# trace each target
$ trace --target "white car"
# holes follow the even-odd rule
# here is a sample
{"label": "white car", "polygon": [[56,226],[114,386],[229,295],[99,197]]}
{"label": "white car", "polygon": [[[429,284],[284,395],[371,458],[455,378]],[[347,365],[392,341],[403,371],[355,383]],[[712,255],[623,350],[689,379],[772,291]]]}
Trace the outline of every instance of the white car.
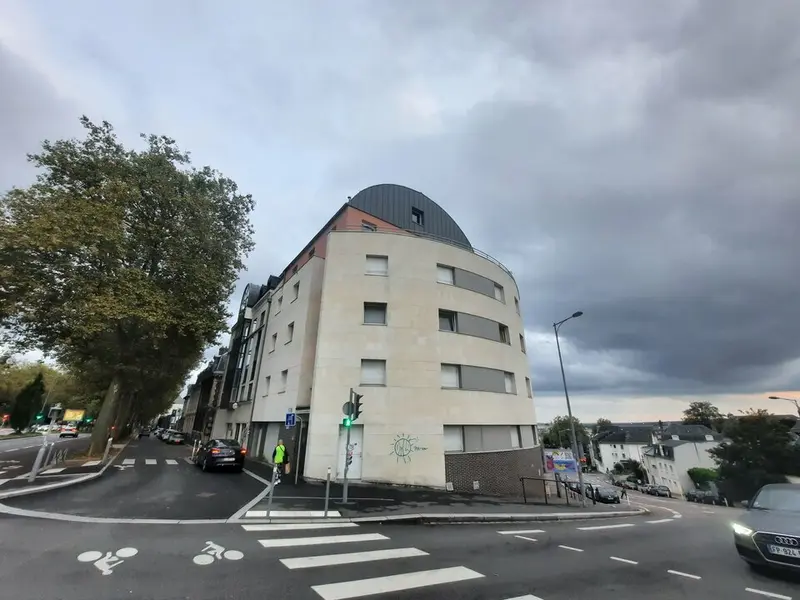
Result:
{"label": "white car", "polygon": [[63,425],[60,430],[59,438],[65,437],[69,437],[78,438],[78,431],[76,427],[72,425]]}

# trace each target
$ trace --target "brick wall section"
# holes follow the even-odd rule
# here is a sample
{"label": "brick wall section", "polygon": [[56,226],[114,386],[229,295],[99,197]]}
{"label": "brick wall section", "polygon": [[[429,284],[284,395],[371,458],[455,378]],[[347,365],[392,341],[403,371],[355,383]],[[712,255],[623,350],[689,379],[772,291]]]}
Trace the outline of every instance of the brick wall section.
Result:
{"label": "brick wall section", "polygon": [[[522,495],[519,477],[540,477],[544,471],[540,446],[517,450],[445,454],[445,469],[446,481],[452,483],[454,492],[464,492],[517,497]],[[479,490],[474,490],[472,481],[479,481]]]}

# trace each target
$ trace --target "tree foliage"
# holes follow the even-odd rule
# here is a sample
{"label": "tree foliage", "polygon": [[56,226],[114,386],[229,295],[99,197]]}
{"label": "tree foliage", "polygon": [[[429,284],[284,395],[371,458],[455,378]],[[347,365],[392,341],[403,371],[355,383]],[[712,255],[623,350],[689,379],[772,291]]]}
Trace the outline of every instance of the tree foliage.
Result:
{"label": "tree foliage", "polygon": [[17,431],[21,431],[29,426],[33,420],[36,413],[40,408],[44,395],[45,387],[43,374],[39,372],[36,377],[23,388],[17,396],[11,411],[9,422],[12,428]]}
{"label": "tree foliage", "polygon": [[120,410],[142,417],[168,401],[210,344],[225,327],[227,302],[245,258],[253,245],[249,214],[253,207],[252,196],[240,194],[235,183],[210,168],[192,169],[189,156],[178,148],[174,140],[163,136],[142,136],[146,146],[141,151],[125,149],[107,121],[98,126],[84,117],[85,140],[44,141],[42,151],[28,159],[41,170],[36,182],[26,189],[13,189],[0,199],[0,313],[17,349],[40,348],[72,370],[107,387],[92,441],[92,450],[98,450]]}
{"label": "tree foliage", "polygon": [[[546,447],[572,447],[572,441],[570,423],[569,417],[565,415],[555,417],[547,432],[543,436],[543,442]],[[588,444],[589,439],[589,435],[586,429],[583,425],[574,415],[572,419],[575,425],[576,434],[578,442],[584,445]]]}
{"label": "tree foliage", "polygon": [[695,467],[688,469],[687,473],[689,477],[698,489],[706,489],[708,484],[717,480],[719,475],[718,471],[714,469],[699,467]]}
{"label": "tree foliage", "polygon": [[612,429],[614,427],[612,422],[606,418],[598,418],[596,425],[596,430],[598,433]]}
{"label": "tree foliage", "polygon": [[800,448],[795,444],[789,432],[792,426],[761,409],[749,411],[731,421],[726,428],[728,439],[708,452],[718,465],[720,485],[731,500],[749,499],[761,486],[769,483],[785,481],[785,475],[800,475]]}
{"label": "tree foliage", "polygon": [[704,425],[712,430],[721,431],[725,419],[716,406],[706,401],[691,402],[689,408],[683,411],[684,416],[682,420],[686,424],[699,424]]}

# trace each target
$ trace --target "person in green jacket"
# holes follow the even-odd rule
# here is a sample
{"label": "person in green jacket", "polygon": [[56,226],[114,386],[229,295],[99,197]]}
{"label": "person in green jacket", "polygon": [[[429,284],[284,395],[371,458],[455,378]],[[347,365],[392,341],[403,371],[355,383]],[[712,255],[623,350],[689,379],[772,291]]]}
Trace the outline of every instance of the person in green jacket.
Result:
{"label": "person in green jacket", "polygon": [[281,482],[281,476],[285,474],[285,466],[288,461],[288,454],[281,438],[279,439],[274,449],[272,457],[273,458],[273,462],[277,469],[277,475],[276,484]]}

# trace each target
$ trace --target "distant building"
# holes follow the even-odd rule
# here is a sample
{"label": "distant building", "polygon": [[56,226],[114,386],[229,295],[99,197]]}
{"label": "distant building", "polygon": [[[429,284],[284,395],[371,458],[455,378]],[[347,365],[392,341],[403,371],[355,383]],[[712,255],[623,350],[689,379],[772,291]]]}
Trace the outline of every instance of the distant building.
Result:
{"label": "distant building", "polygon": [[647,447],[644,453],[642,464],[650,483],[667,486],[675,495],[682,495],[695,487],[688,475],[688,470],[692,468],[716,468],[716,464],[708,451],[718,446],[723,440],[723,436],[703,425],[691,424],[674,424],[654,433],[652,443]]}

